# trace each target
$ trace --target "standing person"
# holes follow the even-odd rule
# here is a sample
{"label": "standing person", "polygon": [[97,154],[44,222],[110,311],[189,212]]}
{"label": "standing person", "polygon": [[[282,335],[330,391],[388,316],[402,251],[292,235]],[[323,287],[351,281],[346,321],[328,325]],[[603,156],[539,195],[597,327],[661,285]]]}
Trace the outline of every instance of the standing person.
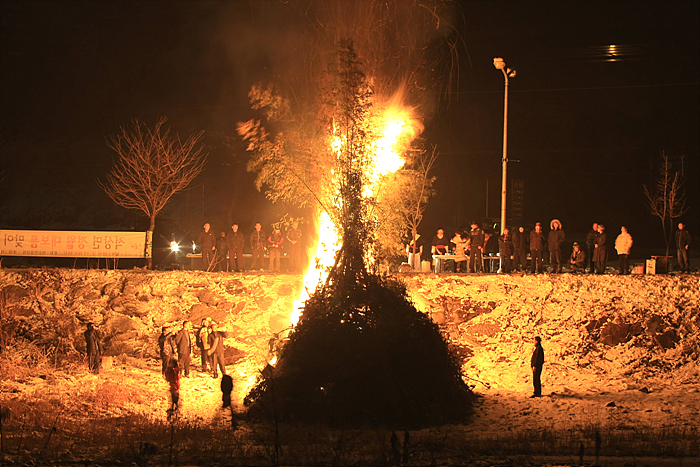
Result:
{"label": "standing person", "polygon": [[100,335],[94,324],[90,322],[91,323],[87,323],[87,328],[84,334],[86,342],[86,350],[88,358],[88,365],[90,373],[98,374],[100,369],[102,351]]}
{"label": "standing person", "polygon": [[607,252],[606,239],[605,228],[603,224],[598,224],[598,234],[596,238],[594,257],[593,259],[596,264],[596,271],[599,275],[605,273],[605,264],[607,260]]}
{"label": "standing person", "polygon": [[221,231],[219,235],[216,240],[215,251],[215,262],[216,266],[215,267],[216,271],[225,271],[227,267],[226,257],[228,252],[228,247],[226,235],[225,231]]}
{"label": "standing person", "polygon": [[408,263],[411,267],[413,271],[420,272],[421,270],[421,258],[423,249],[423,245],[421,240],[421,235],[414,229],[411,233],[409,242],[406,247],[406,251],[408,256]]}
{"label": "standing person", "polygon": [[466,251],[468,240],[464,238],[461,230],[457,229],[451,241],[455,246],[455,256],[456,254],[455,262],[455,272],[467,272],[467,262]]}
{"label": "standing person", "polygon": [[550,228],[551,230],[548,237],[548,243],[550,255],[550,265],[551,263],[553,273],[561,273],[563,269],[561,248],[565,239],[565,234],[562,228],[561,222],[557,219],[553,219],[550,223]]}
{"label": "standing person", "polygon": [[279,227],[274,227],[272,234],[268,237],[269,261],[269,268],[271,272],[280,272],[280,265],[281,251],[284,247],[284,238]]}
{"label": "standing person", "polygon": [[509,228],[505,227],[503,233],[499,238],[499,247],[500,267],[500,271],[504,273],[511,273],[511,256],[513,253],[513,245]]}
{"label": "standing person", "polygon": [[209,223],[205,223],[203,227],[204,230],[199,232],[198,243],[202,251],[202,266],[203,270],[207,271],[211,270],[216,246],[215,245],[215,239],[214,235],[210,230],[211,227]]}
{"label": "standing person", "polygon": [[[447,254],[448,246],[448,241],[445,237],[444,233],[444,229],[440,228],[437,231],[436,236],[433,238],[431,250],[432,255],[443,255]],[[442,268],[438,268],[438,264],[442,264],[444,263],[437,260],[434,260],[434,272],[437,273],[443,272]]]}
{"label": "standing person", "polygon": [[168,420],[172,418],[174,414],[180,409],[179,399],[180,379],[182,368],[178,365],[178,361],[173,358],[170,361],[164,375],[166,380],[169,384],[170,400],[170,406],[167,412],[168,416]]}
{"label": "standing person", "polygon": [[530,397],[541,397],[541,376],[543,365],[545,361],[543,349],[541,345],[541,339],[538,335],[535,339],[535,347],[531,359],[531,366],[533,374],[533,378],[534,394]]}
{"label": "standing person", "polygon": [[162,375],[164,375],[169,363],[174,354],[171,340],[172,334],[169,332],[167,327],[163,326],[160,334],[158,338],[159,351],[162,364]]}
{"label": "standing person", "polygon": [[570,258],[570,263],[572,268],[572,272],[585,272],[585,268],[586,258],[585,251],[581,250],[580,246],[578,242],[574,242],[573,247],[573,251]]}
{"label": "standing person", "polygon": [[266,238],[265,232],[261,230],[261,224],[256,222],[255,228],[250,237],[250,242],[252,250],[252,270],[258,270],[263,273],[263,261]]}
{"label": "standing person", "polygon": [[225,352],[223,339],[226,335],[223,329],[219,328],[217,324],[213,322],[212,327],[212,331],[209,335],[209,349],[207,352],[210,357],[212,368],[212,378],[218,378],[217,367],[221,370],[222,375],[226,375],[225,359]]}
{"label": "standing person", "polygon": [[619,262],[619,274],[624,275],[629,273],[629,253],[633,243],[632,236],[628,232],[626,227],[622,225],[620,235],[618,235],[615,241],[615,248],[618,254]]}
{"label": "standing person", "polygon": [[598,224],[593,222],[592,229],[588,233],[586,239],[587,249],[587,253],[586,258],[590,274],[595,272],[594,254],[595,250],[596,239],[598,235]]}
{"label": "standing person", "polygon": [[473,221],[471,224],[471,229],[469,233],[470,254],[469,265],[470,272],[474,273],[478,272],[482,272],[483,262],[482,255],[485,239],[484,232],[478,226],[477,222]]}
{"label": "standing person", "polygon": [[177,346],[178,359],[184,372],[184,377],[189,377],[191,356],[191,341],[190,330],[192,329],[192,325],[190,321],[184,321],[182,329],[176,333],[175,340],[176,348]]}
{"label": "standing person", "polygon": [[524,231],[524,227],[520,226],[512,235],[512,241],[514,253],[513,270],[517,269],[520,271],[524,271],[527,266],[526,237]]}
{"label": "standing person", "polygon": [[289,268],[290,272],[295,273],[302,272],[303,264],[302,266],[301,244],[302,232],[298,227],[298,222],[292,222],[292,229],[287,232],[286,238],[288,242]]}
{"label": "standing person", "polygon": [[676,240],[677,256],[681,273],[690,273],[689,256],[689,247],[691,243],[691,236],[688,230],[685,229],[685,226],[682,222],[678,224],[678,229],[675,236]]}
{"label": "standing person", "polygon": [[545,242],[544,235],[542,231],[541,223],[537,222],[534,229],[530,234],[530,247],[532,267],[532,273],[543,273],[543,266],[542,255]]}
{"label": "standing person", "polygon": [[232,224],[232,231],[226,236],[229,256],[229,271],[242,272],[245,268],[243,255],[243,251],[245,243],[245,239],[243,233],[239,232],[239,228],[238,224]]}
{"label": "standing person", "polygon": [[211,318],[204,318],[201,323],[201,327],[197,330],[195,342],[200,351],[201,361],[201,372],[207,372],[209,367],[213,366],[211,362],[211,359],[207,353],[210,347],[209,336],[211,332],[210,325],[211,327]]}

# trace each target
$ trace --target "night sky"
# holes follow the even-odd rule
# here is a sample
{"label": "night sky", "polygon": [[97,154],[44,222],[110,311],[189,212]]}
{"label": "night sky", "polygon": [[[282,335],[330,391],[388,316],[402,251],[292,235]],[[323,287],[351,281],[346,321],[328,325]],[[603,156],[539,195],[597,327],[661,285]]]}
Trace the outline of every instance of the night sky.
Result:
{"label": "night sky", "polygon": [[[460,35],[458,84],[448,97],[436,93],[426,109],[425,145],[438,145],[438,194],[428,206],[423,230],[430,235],[438,227],[465,227],[473,218],[499,217],[503,120],[503,74],[492,66],[493,58],[500,55],[518,74],[510,83],[508,148],[510,176],[525,183],[524,221],[529,225],[559,217],[570,236],[586,233],[592,222],[603,222],[615,235],[625,223],[639,246],[662,247],[660,223],[645,212],[642,184],[651,182],[662,150],[677,161],[684,155],[690,209],[684,218],[691,232],[700,233],[700,161],[698,155],[698,2],[463,2],[452,21]],[[145,229],[138,215],[115,206],[94,181],[109,172],[113,155],[104,140],[135,117],[151,124],[160,116],[167,116],[174,131],[185,134],[205,129],[209,165],[188,191],[174,198],[161,217],[194,236],[206,220],[218,231],[236,220],[246,232],[257,220],[268,226],[285,212],[285,206],[272,206],[253,186],[254,175],[247,172],[245,146],[236,135],[235,123],[254,117],[246,98],[252,84],[277,80],[294,64],[304,19],[298,2],[263,1],[195,2],[68,2],[59,0],[50,2],[2,1],[1,86],[2,228],[53,229]]]}

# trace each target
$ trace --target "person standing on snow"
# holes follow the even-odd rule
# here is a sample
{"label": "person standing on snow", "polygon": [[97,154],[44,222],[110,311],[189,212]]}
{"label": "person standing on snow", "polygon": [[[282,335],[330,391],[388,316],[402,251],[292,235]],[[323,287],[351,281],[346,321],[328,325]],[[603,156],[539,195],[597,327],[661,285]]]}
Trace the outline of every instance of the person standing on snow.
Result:
{"label": "person standing on snow", "polygon": [[677,257],[681,273],[690,273],[689,258],[689,248],[691,241],[691,235],[685,228],[685,226],[682,222],[678,224],[678,230],[676,233],[676,237]]}
{"label": "person standing on snow", "polygon": [[84,334],[86,342],[86,350],[88,358],[88,363],[90,373],[98,374],[100,369],[102,350],[99,333],[92,322],[87,324],[87,328]]}
{"label": "person standing on snow", "polygon": [[175,352],[172,346],[172,334],[169,332],[167,327],[163,326],[161,333],[158,338],[159,351],[162,364],[162,373],[164,376],[170,360],[173,356]]}
{"label": "person standing on snow", "polygon": [[629,273],[629,253],[633,243],[632,236],[628,232],[626,226],[621,226],[621,234],[615,239],[615,248],[618,254],[619,262],[619,274],[624,275]]}
{"label": "person standing on snow", "polygon": [[550,223],[550,228],[551,230],[548,237],[548,243],[550,254],[550,263],[552,267],[552,273],[561,273],[563,269],[561,248],[565,239],[565,234],[562,228],[561,222],[557,219],[553,219]]}
{"label": "person standing on snow", "polygon": [[598,224],[598,234],[595,241],[595,249],[593,259],[596,264],[596,270],[597,274],[605,274],[605,264],[607,260],[607,252],[606,239],[605,228],[603,224]]}
{"label": "person standing on snow", "polygon": [[192,329],[192,325],[190,321],[185,321],[181,330],[176,333],[175,342],[177,349],[178,359],[184,372],[184,377],[189,377],[190,370],[191,350],[191,341],[190,330]]}
{"label": "person standing on snow", "polygon": [[178,411],[180,407],[180,399],[179,395],[180,383],[180,377],[182,368],[178,366],[178,361],[173,358],[170,361],[164,375],[166,380],[169,384],[170,400],[170,406],[167,411],[168,415],[168,420],[170,420],[174,414],[174,413]]}
{"label": "person standing on snow", "polygon": [[530,234],[530,247],[531,257],[532,273],[543,273],[543,262],[542,258],[545,240],[542,230],[541,223],[537,222],[534,229]]}
{"label": "person standing on snow", "polygon": [[594,223],[586,238],[587,250],[586,260],[589,267],[589,273],[595,273],[595,269],[594,256],[596,239],[598,235],[598,224]]}
{"label": "person standing on snow", "polygon": [[544,353],[543,349],[541,345],[541,339],[538,335],[535,339],[535,348],[532,355],[531,360],[531,366],[533,374],[533,380],[534,392],[531,397],[541,397],[541,375],[544,362]]}

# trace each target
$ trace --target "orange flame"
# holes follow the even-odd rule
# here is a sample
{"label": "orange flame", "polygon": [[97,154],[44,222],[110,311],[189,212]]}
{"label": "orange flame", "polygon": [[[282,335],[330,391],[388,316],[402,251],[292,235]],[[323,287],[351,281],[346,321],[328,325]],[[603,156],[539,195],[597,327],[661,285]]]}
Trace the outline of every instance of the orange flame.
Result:
{"label": "orange flame", "polygon": [[[370,145],[371,158],[364,169],[369,181],[364,190],[363,196],[368,197],[376,195],[377,190],[383,176],[395,172],[404,166],[405,161],[402,157],[413,141],[423,131],[423,125],[417,117],[413,108],[402,105],[398,92],[372,119],[372,124],[377,130],[378,137]],[[304,276],[302,291],[299,298],[295,302],[290,319],[292,325],[296,325],[301,316],[305,302],[317,287],[327,278],[328,272],[335,260],[335,256],[341,247],[340,233],[326,211],[320,211],[318,215],[318,242],[313,248],[312,260]],[[337,154],[342,148],[343,140],[335,134],[329,143],[332,150]],[[368,258],[373,255],[369,251]]]}

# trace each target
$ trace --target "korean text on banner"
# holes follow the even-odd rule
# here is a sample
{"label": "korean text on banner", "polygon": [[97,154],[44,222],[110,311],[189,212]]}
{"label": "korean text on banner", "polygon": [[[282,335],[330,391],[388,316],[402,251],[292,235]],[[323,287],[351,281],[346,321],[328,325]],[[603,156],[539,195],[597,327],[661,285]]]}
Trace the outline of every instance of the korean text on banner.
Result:
{"label": "korean text on banner", "polygon": [[17,230],[0,230],[0,256],[74,257],[134,258],[144,258],[146,250],[146,232],[71,231],[39,231]]}

